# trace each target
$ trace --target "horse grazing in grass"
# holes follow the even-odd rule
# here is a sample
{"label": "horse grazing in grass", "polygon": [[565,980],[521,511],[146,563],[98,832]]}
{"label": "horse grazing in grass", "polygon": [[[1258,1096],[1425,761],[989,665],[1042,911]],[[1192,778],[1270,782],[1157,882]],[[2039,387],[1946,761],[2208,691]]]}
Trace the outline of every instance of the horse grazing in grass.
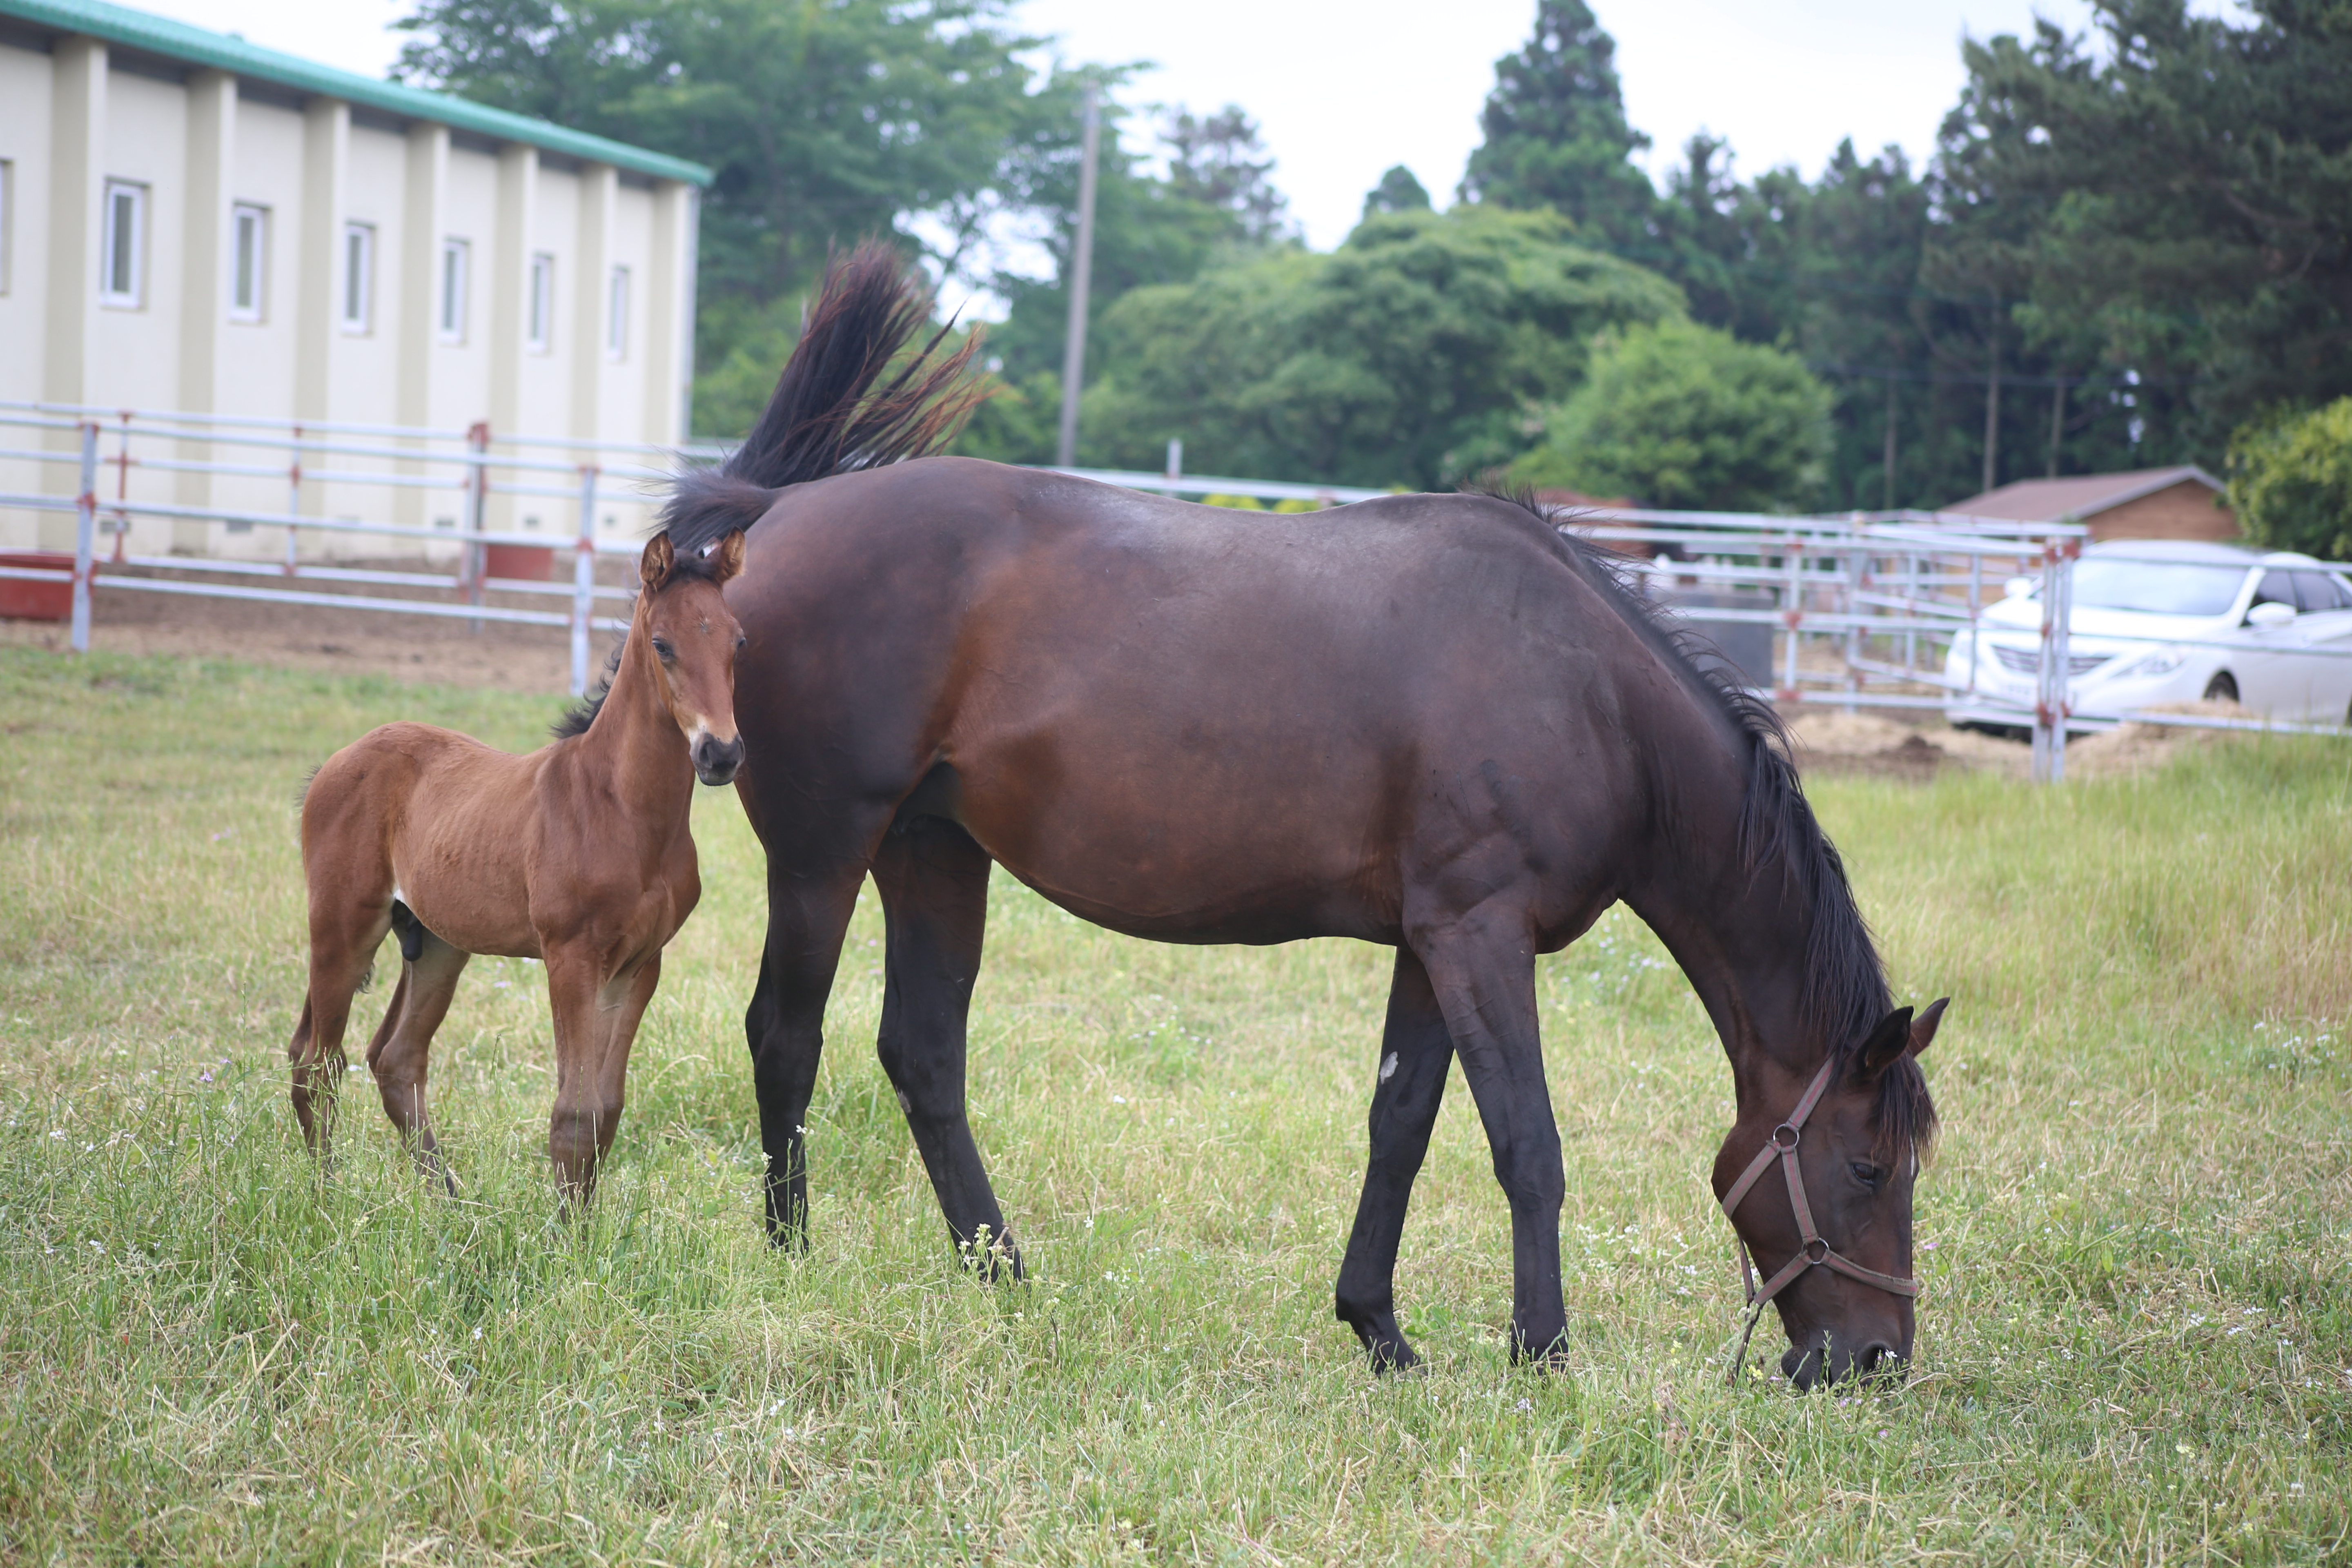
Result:
{"label": "horse grazing in grass", "polygon": [[1730,1059],[1738,1111],[1714,1174],[1790,1339],[1783,1364],[1797,1384],[1901,1363],[1914,1347],[1910,1228],[1915,1161],[1935,1115],[1917,1061],[1941,1015],[1896,1008],[1839,859],[1808,807],[1777,719],[1656,620],[1596,554],[1529,506],[1486,495],[1398,495],[1304,516],[1234,512],[990,462],[920,456],[971,397],[958,359],[898,358],[927,318],[928,300],[884,252],[866,248],[835,265],[763,418],[723,468],[682,479],[664,523],[682,549],[746,529],[746,565],[727,597],[749,635],[739,710],[747,758],[736,787],[766,851],[770,921],[747,1026],[766,1155],[766,1218],[779,1243],[805,1237],[805,1133],[826,999],[859,886],[873,875],[888,924],[879,1049],[957,1246],[985,1268],[1021,1268],[966,1119],[966,1016],[980,963],[992,861],[1064,909],[1120,932],[1168,942],[1267,943],[1339,935],[1396,948],[1384,1038],[1370,1064],[1370,1163],[1334,1300],[1377,1368],[1416,1360],[1395,1318],[1391,1279],[1409,1195],[1454,1059],[1474,1096],[1513,1221],[1515,1354],[1557,1358],[1567,1345],[1559,1243],[1563,1161],[1539,1046],[1534,967],[1622,900],[1662,937],[1700,996]]}
{"label": "horse grazing in grass", "polygon": [[637,1026],[658,982],[662,950],[694,909],[701,890],[689,817],[696,779],[719,785],[732,779],[744,753],[734,719],[734,658],[743,636],[720,591],[744,560],[740,534],[715,539],[707,556],[658,535],[646,547],[633,622],[603,690],[557,725],[557,740],[527,756],[511,755],[450,731],[406,721],[380,727],[336,753],[313,776],[302,800],[301,843],[310,905],[309,990],[290,1046],[293,1106],[310,1147],[328,1152],[350,1005],[387,931],[399,934],[402,976],[366,1054],[384,1108],[427,1175],[447,1183],[425,1101],[428,1049],[470,955],[483,953],[542,960],[552,1005],[557,1075],[548,1150],[566,1205],[586,1203],[623,1110],[626,1061]]}

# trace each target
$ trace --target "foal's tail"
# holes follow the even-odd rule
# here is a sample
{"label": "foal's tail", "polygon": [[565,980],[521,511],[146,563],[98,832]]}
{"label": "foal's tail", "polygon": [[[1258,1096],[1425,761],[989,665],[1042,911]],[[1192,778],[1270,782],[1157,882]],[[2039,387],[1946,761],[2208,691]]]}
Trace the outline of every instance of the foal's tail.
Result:
{"label": "foal's tail", "polygon": [[987,393],[963,374],[980,342],[976,331],[952,354],[933,358],[950,328],[943,326],[878,389],[876,384],[929,320],[932,294],[890,247],[870,240],[829,264],[819,295],[766,408],[746,440],[721,468],[681,476],[664,513],[663,529],[680,551],[692,551],[754,521],[769,509],[774,489],[925,455],[951,435]]}

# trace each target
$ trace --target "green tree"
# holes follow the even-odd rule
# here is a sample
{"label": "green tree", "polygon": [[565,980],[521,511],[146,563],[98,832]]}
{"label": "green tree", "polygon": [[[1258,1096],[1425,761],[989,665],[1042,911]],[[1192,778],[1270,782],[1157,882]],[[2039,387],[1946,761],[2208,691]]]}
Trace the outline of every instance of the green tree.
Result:
{"label": "green tree", "polygon": [[2352,393],[2352,4],[2345,0],[2252,0],[2250,20],[2189,15],[2185,0],[2098,0],[2102,50],[2044,22],[2029,42],[2007,37],[1965,47],[1970,84],[1947,131],[1942,157],[1957,214],[2005,209],[2000,261],[2021,279],[2019,325],[2130,376],[2132,417],[2143,462],[2214,457],[2229,433],[2268,406],[2320,403]]}
{"label": "green tree", "polygon": [[1511,478],[1539,485],[1560,485],[1600,495],[1631,495],[1649,506],[1676,510],[1792,510],[1811,501],[1820,484],[1830,438],[1831,394],[1794,356],[1689,321],[1667,320],[1605,335],[1594,345],[1589,376],[1548,420],[1547,443],[1512,466]]}
{"label": "green tree", "polygon": [[1521,209],[1549,207],[1573,220],[1580,238],[1638,245],[1646,235],[1654,194],[1645,174],[1629,160],[1651,142],[1627,123],[1613,60],[1613,42],[1582,0],[1539,0],[1533,35],[1524,48],[1496,62],[1496,83],[1481,113],[1484,141],[1470,157],[1460,191],[1465,200]]}
{"label": "green tree", "polygon": [[[1089,383],[1098,379],[1104,361],[1098,329],[1118,300],[1139,287],[1188,283],[1213,267],[1246,262],[1293,247],[1283,198],[1271,184],[1271,163],[1259,157],[1258,127],[1234,106],[1203,118],[1180,110],[1153,128],[1116,101],[1106,103],[1089,299]],[[974,416],[953,450],[1008,462],[1050,462],[1055,445],[1067,308],[1064,281],[1075,237],[1079,153],[1074,142],[1030,153],[1018,165],[1022,178],[1008,184],[1026,209],[1045,219],[1054,273],[1043,279],[999,273],[991,288],[1009,303],[1006,318],[988,331],[988,363],[999,390]],[[1160,155],[1168,159],[1169,175],[1155,175],[1150,166]]]}
{"label": "green tree", "polygon": [[706,163],[717,172],[703,207],[698,278],[698,366],[719,376],[707,388],[718,425],[697,413],[701,429],[737,429],[747,397],[761,400],[797,328],[799,300],[834,245],[898,233],[911,252],[921,248],[902,226],[910,214],[935,215],[958,242],[972,237],[1008,203],[1022,200],[1021,180],[1076,141],[1076,81],[1059,76],[1039,84],[1022,57],[1043,42],[1008,26],[1003,0],[830,0],[814,5],[749,0],[425,0],[399,26],[411,35],[394,74],[485,102]]}
{"label": "green tree", "polygon": [[1433,204],[1426,189],[1408,167],[1399,163],[1385,171],[1379,183],[1366,195],[1360,220],[1367,221],[1381,214],[1431,210]]}
{"label": "green tree", "polygon": [[1586,342],[1601,329],[1681,315],[1682,299],[1671,284],[1643,268],[1575,245],[1559,216],[1463,206],[1445,216],[1413,211],[1374,216],[1329,256],[1290,251],[1207,272],[1191,285],[1136,289],[1104,316],[1100,380],[1086,395],[1080,453],[1087,462],[1157,467],[1169,437],[1185,440],[1188,468],[1202,472],[1359,484],[1433,486],[1465,479],[1507,462],[1535,438],[1530,411],[1573,390],[1583,374]]}
{"label": "green tree", "polygon": [[2250,539],[2268,548],[2298,551],[2329,561],[2352,561],[2352,397],[2345,397],[2303,414],[2257,420],[2242,428],[2231,444],[2228,499]]}

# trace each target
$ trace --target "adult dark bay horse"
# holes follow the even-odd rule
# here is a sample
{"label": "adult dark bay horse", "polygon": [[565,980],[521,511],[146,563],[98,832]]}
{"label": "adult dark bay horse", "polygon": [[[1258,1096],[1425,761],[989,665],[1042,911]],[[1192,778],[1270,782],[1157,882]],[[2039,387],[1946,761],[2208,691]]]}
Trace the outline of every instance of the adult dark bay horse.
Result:
{"label": "adult dark bay horse", "polygon": [[1533,968],[1622,900],[1661,936],[1700,995],[1731,1061],[1738,1113],[1714,1169],[1721,1195],[1777,1135],[1795,1183],[1749,1178],[1731,1217],[1775,1290],[1797,1384],[1900,1363],[1912,1351],[1911,1185],[1934,1114],[1916,1060],[1937,1022],[1895,1007],[1837,856],[1809,811],[1774,715],[1705,669],[1592,553],[1528,507],[1486,495],[1404,495],[1297,517],[1212,510],[1044,472],[919,455],[959,413],[961,358],[887,373],[928,310],[886,254],[867,249],[835,266],[761,422],[725,468],[682,480],[665,525],[682,550],[745,528],[747,563],[726,596],[747,635],[737,707],[747,758],[737,788],[768,856],[769,929],[747,1026],[761,1121],[772,1236],[792,1242],[805,1226],[804,1118],[820,1058],[822,1015],[856,896],[870,872],[888,921],[880,1051],[957,1245],[986,1266],[1020,1264],[966,1120],[966,1014],[980,961],[992,861],[1070,912],[1133,936],[1200,944],[1349,936],[1398,950],[1371,1104],[1370,1163],[1335,1301],[1379,1368],[1415,1361],[1393,1313],[1392,1274],[1408,1200],[1453,1060],[1460,1058],[1513,1219],[1515,1354],[1557,1355],[1566,1329],[1558,1251],[1564,1170],[1539,1045]]}

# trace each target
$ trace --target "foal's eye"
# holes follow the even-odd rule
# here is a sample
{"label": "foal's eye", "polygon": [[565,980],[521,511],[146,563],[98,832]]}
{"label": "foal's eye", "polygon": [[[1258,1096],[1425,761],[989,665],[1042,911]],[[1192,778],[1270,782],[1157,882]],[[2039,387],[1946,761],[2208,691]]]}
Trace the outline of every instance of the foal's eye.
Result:
{"label": "foal's eye", "polygon": [[1850,1168],[1854,1176],[1865,1186],[1875,1188],[1885,1177],[1885,1172],[1873,1164],[1864,1162],[1853,1162]]}
{"label": "foal's eye", "polygon": [[735,649],[740,650],[748,644],[748,635],[739,634],[733,644]]}
{"label": "foal's eye", "polygon": [[653,647],[658,658],[666,663],[673,661],[675,658],[675,648],[667,639],[656,637],[651,640]]}

